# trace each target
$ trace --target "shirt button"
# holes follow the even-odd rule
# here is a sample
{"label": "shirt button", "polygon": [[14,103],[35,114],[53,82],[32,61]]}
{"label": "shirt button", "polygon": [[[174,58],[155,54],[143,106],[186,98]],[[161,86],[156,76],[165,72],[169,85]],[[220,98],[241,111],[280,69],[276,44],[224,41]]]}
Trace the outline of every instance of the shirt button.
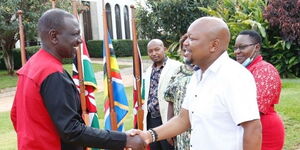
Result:
{"label": "shirt button", "polygon": [[194,112],[195,111],[192,111],[192,115]]}
{"label": "shirt button", "polygon": [[197,97],[197,95],[194,96]]}
{"label": "shirt button", "polygon": [[189,146],[192,147],[192,145]]}

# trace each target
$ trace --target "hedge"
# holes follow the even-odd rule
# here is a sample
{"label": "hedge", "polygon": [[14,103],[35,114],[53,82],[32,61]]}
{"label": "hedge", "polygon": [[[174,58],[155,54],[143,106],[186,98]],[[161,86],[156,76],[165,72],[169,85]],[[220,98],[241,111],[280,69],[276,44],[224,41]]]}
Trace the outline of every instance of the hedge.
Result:
{"label": "hedge", "polygon": [[[113,40],[113,46],[117,57],[125,57],[132,56],[132,40]],[[99,57],[103,58],[103,49],[102,51],[103,45],[103,41],[101,40],[91,40],[87,42],[87,44],[89,51],[90,57],[99,58]],[[21,49],[17,48],[13,50],[14,67],[17,71],[21,66],[21,55],[20,50]],[[147,44],[150,40],[139,40],[138,42],[141,53],[142,57],[143,56],[147,55]],[[28,60],[34,53],[36,53],[40,48],[40,46],[33,46],[29,47],[26,47],[26,56]],[[4,61],[2,57],[1,57],[3,53],[4,52],[0,51],[0,70],[4,70],[6,69]],[[68,64],[72,63],[72,59],[64,59],[63,64]]]}
{"label": "hedge", "polygon": [[[125,57],[132,56],[132,40],[113,40],[112,42],[115,53],[117,57]],[[90,57],[98,58],[102,58],[103,56],[103,40],[91,40],[87,42],[87,46],[89,51]],[[149,41],[150,40],[139,40],[138,43],[141,53],[142,57],[143,56],[147,55],[147,45]]]}

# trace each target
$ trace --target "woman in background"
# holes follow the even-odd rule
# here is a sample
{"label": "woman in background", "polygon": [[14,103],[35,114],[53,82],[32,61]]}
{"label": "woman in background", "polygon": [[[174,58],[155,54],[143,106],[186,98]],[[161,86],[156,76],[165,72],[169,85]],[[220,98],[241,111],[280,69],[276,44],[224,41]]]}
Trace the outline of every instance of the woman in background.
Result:
{"label": "woman in background", "polygon": [[278,72],[275,67],[271,64],[263,60],[263,58],[260,53],[261,45],[262,40],[260,35],[256,32],[251,30],[245,30],[240,33],[236,39],[234,48],[234,52],[237,61],[247,68],[253,75],[256,83],[257,91],[257,98],[262,126],[262,150],[283,150],[285,132],[283,123],[280,117],[275,110],[275,104],[279,103],[280,94],[281,90],[281,80]]}
{"label": "woman in background", "polygon": [[[183,46],[183,42],[188,38],[187,34],[186,34],[181,37],[180,41],[180,47],[179,51],[183,57],[184,64],[180,66],[176,73],[172,76],[168,86],[166,89],[164,96],[165,100],[169,102],[168,109],[168,115],[167,117],[169,121],[174,115],[178,115],[181,109],[181,107],[186,91],[186,86],[189,82],[192,74],[193,74],[193,66],[190,61],[191,57],[191,53],[187,51],[185,47]],[[190,148],[190,131],[187,131],[177,136],[174,140],[174,146],[175,150],[189,150]],[[173,141],[172,139],[168,139],[169,143],[172,143]]]}

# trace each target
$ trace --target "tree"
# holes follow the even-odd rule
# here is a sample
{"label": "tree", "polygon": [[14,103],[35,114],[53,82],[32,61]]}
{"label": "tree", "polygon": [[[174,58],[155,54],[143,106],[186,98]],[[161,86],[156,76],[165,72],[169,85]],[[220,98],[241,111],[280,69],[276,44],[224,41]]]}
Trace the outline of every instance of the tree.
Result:
{"label": "tree", "polygon": [[[233,45],[238,34],[240,32],[243,30],[247,30],[252,29],[258,31],[261,35],[263,39],[262,48],[262,54],[264,57],[264,59],[271,63],[277,68],[279,72],[282,77],[291,77],[300,76],[300,51],[298,46],[288,41],[286,41],[280,37],[279,30],[270,26],[268,20],[265,19],[263,13],[266,6],[267,6],[268,0],[220,0],[215,8],[205,7],[199,8],[204,11],[209,15],[218,17],[223,18],[228,25],[231,33],[231,39],[229,49],[232,54]],[[277,3],[281,5],[281,1]]]}
{"label": "tree", "polygon": [[197,7],[201,6],[205,7],[212,4],[217,0],[208,0],[210,1],[204,0],[148,0],[146,2],[146,6],[138,6],[136,18],[137,18],[137,25],[139,36],[144,39],[148,38],[152,39],[153,38],[159,38],[168,44],[172,43],[179,40],[180,36],[186,33],[187,29],[192,22],[198,18],[203,16],[205,14]]}
{"label": "tree", "polygon": [[264,12],[264,16],[269,22],[272,27],[279,29],[282,38],[286,41],[294,43],[300,45],[300,1],[298,0],[270,0]]}
{"label": "tree", "polygon": [[[12,49],[14,48],[15,44],[19,39],[18,22],[18,17],[16,13],[19,9],[23,10],[23,22],[26,38],[28,40],[37,40],[37,31],[36,29],[37,25],[37,21],[43,12],[50,8],[51,8],[51,1],[47,0],[5,0],[7,1],[1,0],[0,11],[0,52],[2,52],[3,58],[7,69],[9,74],[12,75],[14,74],[14,63]],[[71,1],[67,0],[59,0],[57,7],[64,8],[68,8],[69,11],[71,7]]]}

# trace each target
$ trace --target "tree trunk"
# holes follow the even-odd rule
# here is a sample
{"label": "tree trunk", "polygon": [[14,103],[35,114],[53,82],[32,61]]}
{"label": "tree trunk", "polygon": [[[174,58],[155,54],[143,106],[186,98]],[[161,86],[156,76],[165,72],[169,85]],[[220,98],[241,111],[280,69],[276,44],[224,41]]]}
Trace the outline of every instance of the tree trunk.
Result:
{"label": "tree trunk", "polygon": [[14,65],[13,54],[12,50],[4,50],[4,57],[3,57],[4,59],[5,65],[7,69],[9,75],[14,75]]}

